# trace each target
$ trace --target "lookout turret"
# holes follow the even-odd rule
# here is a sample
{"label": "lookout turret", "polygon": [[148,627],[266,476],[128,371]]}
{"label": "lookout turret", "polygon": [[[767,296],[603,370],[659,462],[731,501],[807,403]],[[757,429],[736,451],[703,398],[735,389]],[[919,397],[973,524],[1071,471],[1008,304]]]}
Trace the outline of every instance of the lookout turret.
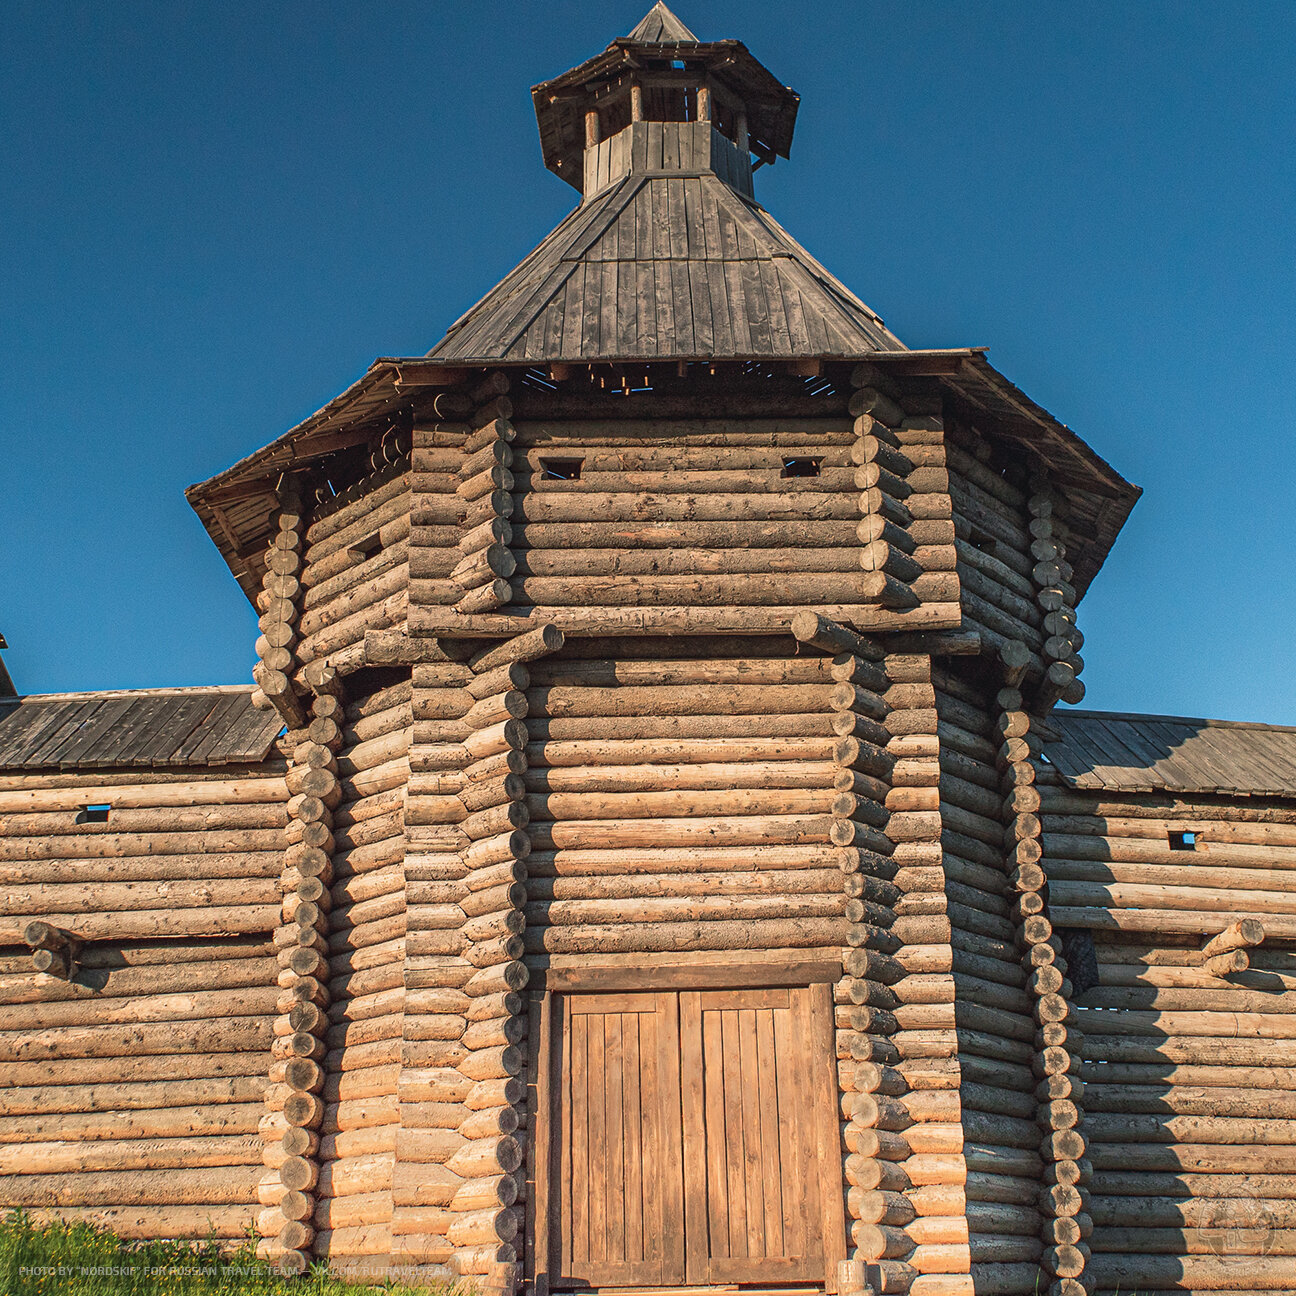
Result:
{"label": "lookout turret", "polygon": [[627,175],[714,174],[741,194],[752,194],[752,169],[788,154],[800,97],[782,84],[738,41],[701,42],[660,0],[628,36],[613,41],[604,52],[532,90],[546,166],[590,198]]}

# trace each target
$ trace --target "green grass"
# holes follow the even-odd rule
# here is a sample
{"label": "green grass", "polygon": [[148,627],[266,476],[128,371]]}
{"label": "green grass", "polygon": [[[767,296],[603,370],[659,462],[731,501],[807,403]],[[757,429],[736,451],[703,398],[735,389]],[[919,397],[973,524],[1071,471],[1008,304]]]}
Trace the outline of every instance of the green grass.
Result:
{"label": "green grass", "polygon": [[6,1296],[236,1296],[429,1296],[451,1296],[452,1287],[410,1287],[394,1283],[358,1286],[329,1276],[325,1265],[318,1262],[306,1276],[287,1279],[256,1258],[254,1237],[232,1250],[228,1242],[132,1242],[85,1222],[38,1222],[25,1212],[17,1211],[0,1218],[0,1291]]}

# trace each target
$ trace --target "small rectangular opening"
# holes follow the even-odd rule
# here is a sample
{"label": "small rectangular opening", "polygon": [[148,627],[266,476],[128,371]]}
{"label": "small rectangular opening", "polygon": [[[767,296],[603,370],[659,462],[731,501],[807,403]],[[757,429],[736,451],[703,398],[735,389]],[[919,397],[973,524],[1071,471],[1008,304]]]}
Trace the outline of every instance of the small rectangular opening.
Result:
{"label": "small rectangular opening", "polygon": [[349,551],[352,556],[358,560],[365,560],[378,554],[384,547],[380,534],[376,532],[351,546]]}
{"label": "small rectangular opening", "polygon": [[1170,850],[1191,851],[1196,849],[1196,833],[1192,831],[1173,831],[1168,834]]}
{"label": "small rectangular opening", "polygon": [[817,457],[790,457],[783,459],[783,467],[780,475],[785,478],[806,477],[819,477],[822,460]]}
{"label": "small rectangular opening", "polygon": [[992,556],[996,554],[998,545],[997,539],[985,533],[974,529],[970,536],[970,543],[974,549]]}
{"label": "small rectangular opening", "polygon": [[542,458],[540,462],[541,472],[541,478],[547,480],[560,480],[575,481],[581,478],[583,460],[578,458]]}
{"label": "small rectangular opening", "polygon": [[82,808],[77,814],[74,819],[75,824],[108,823],[111,808],[110,804],[99,804],[97,805],[88,805]]}

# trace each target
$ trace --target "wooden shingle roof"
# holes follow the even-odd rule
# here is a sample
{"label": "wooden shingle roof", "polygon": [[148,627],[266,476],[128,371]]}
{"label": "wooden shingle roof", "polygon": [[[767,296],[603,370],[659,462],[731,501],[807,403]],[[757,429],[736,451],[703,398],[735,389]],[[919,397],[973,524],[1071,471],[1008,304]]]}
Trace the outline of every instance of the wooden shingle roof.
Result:
{"label": "wooden shingle roof", "polygon": [[630,175],[579,207],[539,247],[450,329],[428,356],[448,363],[579,362],[622,360],[786,358],[848,356],[904,349],[878,316],[795,241],[761,206],[735,192],[714,174]]}
{"label": "wooden shingle roof", "polygon": [[695,43],[699,40],[661,0],[657,0],[653,7],[628,35],[628,41],[646,44],[691,42]]}
{"label": "wooden shingle roof", "polygon": [[1049,724],[1061,737],[1044,745],[1047,758],[1069,782],[1078,788],[1137,793],[1178,792],[1296,797],[1296,728],[1155,715],[1066,710],[1053,712]]}
{"label": "wooden shingle roof", "polygon": [[37,695],[0,700],[0,769],[78,769],[114,766],[169,767],[256,763],[265,759],[284,725],[276,712],[258,710],[252,707],[250,686]]}

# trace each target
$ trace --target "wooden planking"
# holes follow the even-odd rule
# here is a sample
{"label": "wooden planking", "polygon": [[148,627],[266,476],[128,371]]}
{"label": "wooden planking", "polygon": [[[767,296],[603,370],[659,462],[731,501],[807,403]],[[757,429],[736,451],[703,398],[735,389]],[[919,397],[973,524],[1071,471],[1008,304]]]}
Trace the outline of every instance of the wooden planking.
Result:
{"label": "wooden planking", "polygon": [[[632,174],[609,185],[585,203],[451,330],[429,354],[432,359],[463,361],[572,361],[604,359],[751,356],[774,358],[819,354],[855,354],[903,348],[876,316],[761,209],[708,171],[698,175]],[[659,168],[680,164],[667,158],[660,123],[645,123],[646,162],[655,145]],[[576,330],[567,321],[577,311],[584,324]]]}
{"label": "wooden planking", "polygon": [[1046,745],[1048,760],[1077,787],[1137,792],[1170,791],[1233,794],[1296,796],[1296,728],[1151,715],[1068,710],[1055,713],[1050,722],[1061,738]]}
{"label": "wooden planking", "polygon": [[0,703],[0,769],[80,769],[114,765],[157,767],[197,766],[263,761],[284,725],[276,712],[257,711],[251,704],[251,687],[29,696]]}
{"label": "wooden planking", "polygon": [[640,1285],[683,1281],[682,1230],[668,1219],[668,1202],[677,1199],[680,1168],[678,1153],[678,1049],[673,995],[573,996],[565,1000],[565,1034],[554,1056],[560,1068],[555,1088],[562,1098],[557,1122],[561,1147],[555,1196],[562,1204],[557,1226],[558,1264],[554,1282],[586,1279],[594,1283]]}
{"label": "wooden planking", "polygon": [[[706,1193],[705,1211],[696,1200],[685,1200],[685,1216],[695,1222],[690,1233],[688,1282],[822,1281],[829,1253],[835,1253],[824,1205],[823,1187],[835,1174],[836,1148],[826,1149],[819,1136],[825,1104],[817,1100],[816,1028],[827,1037],[831,1027],[814,1019],[813,991],[802,987],[790,990],[685,992],[681,997],[685,1098],[685,1162],[692,1167],[686,1190]],[[704,1148],[689,1141],[704,1138]]]}
{"label": "wooden planking", "polygon": [[561,1218],[550,1223],[560,1258],[551,1285],[579,1282],[595,1286],[697,1284],[754,1281],[821,1282],[845,1244],[838,1195],[825,1188],[837,1172],[837,1124],[831,1080],[831,997],[827,986],[791,988],[559,996],[553,1021],[566,1023],[562,1039],[551,1046],[559,1146],[550,1200],[561,1200]]}

